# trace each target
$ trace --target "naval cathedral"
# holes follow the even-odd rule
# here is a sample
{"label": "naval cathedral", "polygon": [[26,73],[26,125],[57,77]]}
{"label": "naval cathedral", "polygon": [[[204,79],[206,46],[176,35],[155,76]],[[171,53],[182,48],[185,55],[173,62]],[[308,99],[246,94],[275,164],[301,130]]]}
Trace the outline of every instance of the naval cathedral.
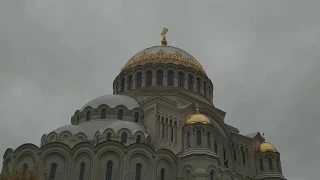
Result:
{"label": "naval cathedral", "polygon": [[264,136],[257,131],[247,135],[241,134],[238,129],[229,125],[225,121],[226,113],[213,104],[213,84],[200,63],[189,53],[181,49],[167,44],[166,35],[168,30],[163,28],[161,45],[147,48],[139,52],[129,59],[113,82],[113,94],[98,97],[88,102],[73,113],[69,124],[58,128],[42,136],[40,142],[40,147],[33,144],[24,144],[15,149],[8,148],[3,157],[2,175],[14,170],[25,171],[36,166],[40,167],[39,176],[44,179],[42,170],[46,168],[49,180],[284,180],[279,152],[270,142],[266,142]]}

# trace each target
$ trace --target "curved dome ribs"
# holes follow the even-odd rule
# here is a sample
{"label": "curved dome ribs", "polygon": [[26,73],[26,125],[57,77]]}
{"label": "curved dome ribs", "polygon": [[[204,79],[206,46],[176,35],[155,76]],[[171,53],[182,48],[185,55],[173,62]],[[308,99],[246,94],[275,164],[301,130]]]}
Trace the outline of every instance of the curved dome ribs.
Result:
{"label": "curved dome ribs", "polygon": [[208,78],[204,69],[198,61],[190,54],[178,48],[170,46],[156,46],[145,49],[133,56],[125,65],[114,81],[113,86],[114,90],[114,94],[120,94],[134,90],[147,87],[160,87],[162,86],[178,88],[182,88],[186,90],[190,90],[207,98],[212,102],[214,86],[209,78]]}

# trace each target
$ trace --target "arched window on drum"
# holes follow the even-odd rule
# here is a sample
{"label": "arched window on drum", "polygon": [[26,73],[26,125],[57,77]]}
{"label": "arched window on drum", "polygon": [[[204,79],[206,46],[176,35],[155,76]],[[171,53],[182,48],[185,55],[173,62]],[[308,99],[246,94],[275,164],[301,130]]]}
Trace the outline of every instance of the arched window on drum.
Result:
{"label": "arched window on drum", "polygon": [[142,86],[142,74],[140,71],[136,76],[136,88],[141,88]]}
{"label": "arched window on drum", "polygon": [[184,88],[184,73],[183,72],[179,72],[178,75],[178,87],[183,88]]}
{"label": "arched window on drum", "polygon": [[157,86],[162,86],[163,84],[163,71],[162,70],[158,70],[157,73]]}
{"label": "arched window on drum", "polygon": [[193,90],[194,79],[192,75],[190,73],[188,76],[188,88],[189,90]]}
{"label": "arched window on drum", "polygon": [[171,70],[168,71],[167,82],[167,86],[174,86],[174,72]]}
{"label": "arched window on drum", "polygon": [[146,87],[152,86],[152,71],[147,71],[146,76]]}

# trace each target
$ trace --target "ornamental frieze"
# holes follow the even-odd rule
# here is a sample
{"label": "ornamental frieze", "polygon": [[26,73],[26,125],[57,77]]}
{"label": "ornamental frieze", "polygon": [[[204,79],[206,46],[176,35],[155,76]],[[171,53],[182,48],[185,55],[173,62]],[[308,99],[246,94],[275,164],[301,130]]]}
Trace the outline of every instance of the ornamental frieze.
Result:
{"label": "ornamental frieze", "polygon": [[178,52],[174,54],[168,54],[161,50],[156,53],[152,54],[147,54],[145,51],[143,54],[138,57],[130,59],[125,65],[122,69],[122,71],[127,70],[133,68],[137,66],[142,66],[148,64],[158,64],[156,63],[165,64],[169,64],[182,65],[186,67],[189,67],[201,72],[206,75],[206,73],[203,67],[196,60],[192,58],[188,58],[184,56],[180,53]]}

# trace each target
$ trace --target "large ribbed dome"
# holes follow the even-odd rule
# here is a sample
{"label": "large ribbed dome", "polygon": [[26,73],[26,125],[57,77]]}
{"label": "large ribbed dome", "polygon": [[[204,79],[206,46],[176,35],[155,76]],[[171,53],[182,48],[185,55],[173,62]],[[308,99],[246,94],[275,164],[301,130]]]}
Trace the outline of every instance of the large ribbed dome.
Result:
{"label": "large ribbed dome", "polygon": [[170,64],[183,65],[183,66],[192,68],[205,74],[206,74],[204,69],[198,61],[191,55],[187,52],[183,50],[176,47],[170,46],[155,46],[148,48],[141,51],[132,57],[125,65],[122,69],[122,71],[136,67],[148,64]]}

